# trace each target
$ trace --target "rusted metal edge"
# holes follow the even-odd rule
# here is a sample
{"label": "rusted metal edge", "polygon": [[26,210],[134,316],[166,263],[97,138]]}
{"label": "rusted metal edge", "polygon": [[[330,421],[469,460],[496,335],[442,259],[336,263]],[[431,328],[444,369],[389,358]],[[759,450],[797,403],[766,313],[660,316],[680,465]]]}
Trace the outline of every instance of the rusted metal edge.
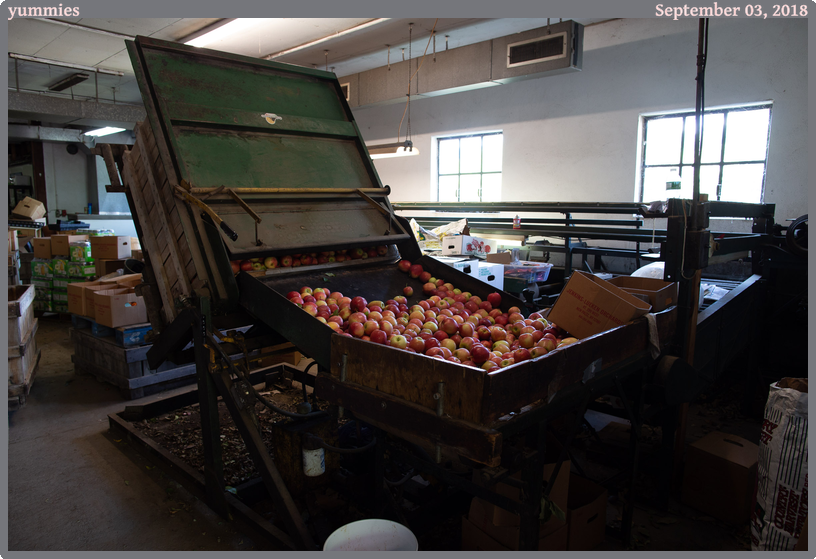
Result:
{"label": "rusted metal edge", "polygon": [[[196,497],[206,502],[206,494],[204,476],[170,453],[151,439],[142,434],[117,414],[108,414],[110,430],[126,438],[134,447],[137,451],[171,477]],[[225,492],[226,499],[234,515],[247,525],[252,536],[267,540],[274,545],[282,545],[291,550],[296,550],[295,543],[288,535],[256,513],[229,492]]]}
{"label": "rusted metal edge", "polygon": [[405,434],[450,447],[463,456],[476,462],[490,466],[499,466],[501,459],[502,435],[498,431],[456,419],[444,417],[438,417],[434,411],[381,392],[376,391],[350,382],[343,382],[325,373],[319,373],[315,382],[315,390],[320,398],[348,409],[384,430],[397,436]]}

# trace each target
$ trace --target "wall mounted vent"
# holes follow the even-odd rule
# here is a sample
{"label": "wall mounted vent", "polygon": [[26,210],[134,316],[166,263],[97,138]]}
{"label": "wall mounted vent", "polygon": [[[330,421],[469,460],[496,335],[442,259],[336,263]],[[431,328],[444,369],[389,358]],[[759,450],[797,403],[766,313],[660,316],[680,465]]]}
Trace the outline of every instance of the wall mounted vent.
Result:
{"label": "wall mounted vent", "polygon": [[507,45],[507,68],[511,68],[524,65],[532,64],[560,59],[567,57],[567,32],[562,32]]}

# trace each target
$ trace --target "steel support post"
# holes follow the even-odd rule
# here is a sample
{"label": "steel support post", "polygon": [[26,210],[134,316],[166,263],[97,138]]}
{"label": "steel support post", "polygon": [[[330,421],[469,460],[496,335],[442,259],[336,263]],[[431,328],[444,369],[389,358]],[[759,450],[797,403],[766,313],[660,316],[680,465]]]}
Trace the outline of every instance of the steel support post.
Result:
{"label": "steel support post", "polygon": [[209,353],[205,345],[205,341],[209,316],[209,300],[203,297],[200,302],[200,312],[194,313],[192,325],[196,367],[204,459],[204,468],[205,486],[208,505],[222,517],[230,518],[229,507],[224,493],[225,489],[220,432],[220,422],[217,399],[217,390],[209,371]]}

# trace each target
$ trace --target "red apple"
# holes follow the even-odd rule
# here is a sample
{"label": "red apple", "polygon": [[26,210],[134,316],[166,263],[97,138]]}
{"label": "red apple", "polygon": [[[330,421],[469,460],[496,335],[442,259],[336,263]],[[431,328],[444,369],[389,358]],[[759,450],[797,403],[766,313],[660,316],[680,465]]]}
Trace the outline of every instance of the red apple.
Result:
{"label": "red apple", "polygon": [[404,286],[403,292],[406,297],[408,297],[412,296],[414,292],[412,287],[410,286],[406,286],[405,288]]}
{"label": "red apple", "polygon": [[421,337],[417,336],[410,340],[408,345],[418,353],[424,353],[426,349],[426,342]]}
{"label": "red apple", "polygon": [[410,269],[412,265],[410,261],[403,259],[398,264],[399,269],[403,272],[409,272]]}
{"label": "red apple", "polygon": [[482,369],[489,372],[495,369],[501,368],[499,366],[499,365],[492,361],[487,360],[489,361],[484,362],[481,366]]}
{"label": "red apple", "polygon": [[454,351],[454,355],[463,362],[470,360],[470,353],[467,349],[460,347]]}
{"label": "red apple", "polygon": [[249,260],[242,260],[240,264],[240,269],[243,271],[249,271],[253,269],[253,263]]}
{"label": "red apple", "polygon": [[493,308],[499,308],[501,304],[501,294],[497,292],[493,292],[487,296],[487,300]]}
{"label": "red apple", "polygon": [[361,312],[367,308],[367,301],[363,297],[357,296],[351,300],[350,308],[354,311]]}
{"label": "red apple", "polygon": [[365,332],[365,327],[363,323],[359,322],[354,322],[349,324],[348,332],[353,336],[359,338],[363,337],[366,333]]}
{"label": "red apple", "polygon": [[430,273],[426,271],[424,271],[419,275],[419,279],[422,283],[426,283],[429,282],[430,278],[432,277]]}
{"label": "red apple", "polygon": [[376,251],[379,256],[385,256],[388,252],[388,246],[384,245],[381,245],[376,247]]}
{"label": "red apple", "polygon": [[507,358],[501,360],[500,364],[499,364],[501,368],[505,368],[510,366],[514,364],[515,362],[513,358]]}
{"label": "red apple", "polygon": [[423,270],[422,266],[418,264],[413,264],[409,269],[409,273],[410,277],[414,278],[418,278],[422,274]]}
{"label": "red apple", "polygon": [[388,340],[388,336],[386,332],[380,329],[376,329],[369,334],[371,341],[375,343],[382,344],[386,344]]}
{"label": "red apple", "polygon": [[577,338],[573,337],[566,337],[568,338],[563,338],[557,347],[560,347],[573,344],[579,341]]}
{"label": "red apple", "polygon": [[531,359],[530,358],[530,353],[528,349],[524,348],[519,348],[513,352],[513,357],[516,363]]}
{"label": "red apple", "polygon": [[278,267],[278,259],[275,257],[270,256],[270,257],[265,258],[263,263],[264,265],[267,269],[273,269]]}
{"label": "red apple", "polygon": [[231,267],[234,274],[238,274],[241,270],[241,266],[239,261],[231,261]]}
{"label": "red apple", "polygon": [[531,333],[523,333],[518,337],[519,345],[523,348],[529,349],[535,346],[535,341]]}
{"label": "red apple", "polygon": [[507,333],[501,326],[490,326],[489,330],[491,334],[491,339],[495,342],[506,339]]}
{"label": "red apple", "polygon": [[535,358],[539,357],[548,353],[547,349],[541,346],[534,346],[530,351],[531,358]]}
{"label": "red apple", "polygon": [[475,364],[480,365],[488,360],[490,356],[490,352],[487,348],[480,344],[481,345],[474,345],[470,351],[471,355],[471,359]]}

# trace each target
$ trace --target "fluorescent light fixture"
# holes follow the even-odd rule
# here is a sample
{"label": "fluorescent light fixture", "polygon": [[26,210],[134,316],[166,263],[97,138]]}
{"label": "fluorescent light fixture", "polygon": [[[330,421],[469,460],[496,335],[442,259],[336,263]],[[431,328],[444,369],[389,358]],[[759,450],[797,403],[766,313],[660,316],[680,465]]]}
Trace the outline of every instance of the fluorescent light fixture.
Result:
{"label": "fluorescent light fixture", "polygon": [[413,146],[412,142],[407,140],[408,141],[371,146],[367,148],[372,159],[396,157],[400,157],[418,155],[419,153],[418,149]]}
{"label": "fluorescent light fixture", "polygon": [[104,136],[124,131],[126,130],[124,128],[108,127],[98,129],[83,133],[87,136],[95,136],[97,137]]}
{"label": "fluorescent light fixture", "polygon": [[234,35],[246,29],[255,23],[255,18],[235,18],[222,25],[219,26],[212,30],[190,40],[185,42],[184,44],[196,47],[203,47],[221,40],[225,39],[230,36]]}
{"label": "fluorescent light fixture", "polygon": [[85,81],[89,78],[89,74],[85,73],[76,73],[72,75],[59,81],[48,87],[49,90],[58,92],[69,88]]}

